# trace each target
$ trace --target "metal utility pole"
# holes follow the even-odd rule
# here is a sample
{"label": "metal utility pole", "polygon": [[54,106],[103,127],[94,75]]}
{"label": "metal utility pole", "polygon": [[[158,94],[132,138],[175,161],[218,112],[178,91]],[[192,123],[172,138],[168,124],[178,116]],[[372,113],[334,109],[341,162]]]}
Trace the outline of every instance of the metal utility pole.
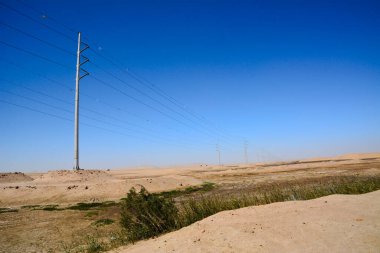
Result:
{"label": "metal utility pole", "polygon": [[245,163],[248,164],[248,151],[247,153],[248,147],[248,143],[245,139],[244,144],[244,149]]}
{"label": "metal utility pole", "polygon": [[[81,79],[90,74],[85,70],[80,68],[82,67],[81,66],[90,60],[86,57],[81,55],[82,52],[89,48],[89,46],[81,41],[81,34],[79,31],[78,36],[77,61],[76,68],[76,73],[75,106],[75,112],[74,133],[74,164],[73,168],[74,170],[78,170],[80,169],[79,164],[79,82]],[[83,43],[84,47],[82,50],[81,48]],[[81,76],[81,71],[85,73]],[[84,59],[82,63],[81,61],[82,57]]]}
{"label": "metal utility pole", "polygon": [[220,155],[220,151],[219,144],[216,145],[216,150],[218,153],[218,162],[220,168],[221,166]]}

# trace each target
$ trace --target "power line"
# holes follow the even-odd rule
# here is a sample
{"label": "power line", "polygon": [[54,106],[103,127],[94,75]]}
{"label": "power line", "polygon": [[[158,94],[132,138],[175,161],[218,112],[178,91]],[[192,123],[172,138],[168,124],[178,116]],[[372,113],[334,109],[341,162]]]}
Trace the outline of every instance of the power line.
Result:
{"label": "power line", "polygon": [[[188,119],[184,115],[174,110],[166,105],[160,101],[154,98],[153,97],[137,88],[118,77],[112,73],[104,69],[93,63],[91,64],[93,65],[107,74],[111,76],[137,92],[157,103],[166,109],[174,113],[175,113],[185,119]],[[177,119],[175,120],[178,122],[183,122],[180,124],[184,124],[186,126],[209,135],[209,133],[203,132],[203,130],[196,128],[185,123],[184,122]]]}
{"label": "power line", "polygon": [[[191,115],[197,119],[202,121],[201,119],[182,106],[173,98],[166,94],[161,90],[157,89],[153,86],[147,84],[134,74],[130,71],[122,68],[111,59],[99,53],[93,49],[91,49],[92,52],[106,60],[123,72],[134,79],[136,81],[148,88],[161,97],[170,102],[183,111]],[[108,71],[100,69],[130,87],[141,94],[149,98],[162,106],[167,109],[175,113],[185,119],[198,126],[198,124],[193,120],[186,115],[175,110],[156,99],[142,91],[132,85],[117,77],[113,74]],[[202,127],[213,134],[217,134],[211,129],[207,127]]]}
{"label": "power line", "polygon": [[[0,103],[2,103],[10,105],[27,110],[39,113],[48,116],[67,121],[73,122],[73,120],[62,116],[42,111],[31,107],[18,104],[0,99]],[[133,136],[135,135],[126,134],[121,132],[106,128],[86,123],[82,122],[81,121],[81,125],[84,125],[90,127],[99,129],[116,134],[141,140],[141,137]],[[150,139],[144,138],[146,141],[159,143],[160,144],[165,143],[173,146],[177,146],[183,148],[185,147],[185,146],[179,145],[177,144],[179,143],[169,143],[165,141],[164,142]],[[186,146],[186,147],[187,148],[190,146]]]}
{"label": "power line", "polygon": [[[16,67],[22,70],[30,72],[39,77],[51,83],[61,87],[71,92],[71,93],[75,90],[68,86],[58,81],[48,77],[44,76],[41,74],[26,67],[9,60],[4,58],[0,57],[0,60]],[[11,81],[7,80],[5,80],[9,82]]]}
{"label": "power line", "polygon": [[[146,131],[139,129],[133,129],[122,126],[117,124],[111,123],[107,121],[102,120],[86,115],[82,115],[84,118],[104,124],[120,128],[125,130],[142,134],[145,136],[149,136],[153,138],[164,140],[160,138],[160,137],[153,134],[148,131]],[[58,110],[72,114],[73,112],[72,110],[68,110],[64,108],[53,105],[33,98],[18,94],[17,94],[13,92],[1,89],[0,88],[0,92],[7,93],[17,97],[23,98],[23,99],[31,101],[35,103],[41,104],[52,108]],[[31,91],[40,93],[40,92],[30,89]],[[49,95],[45,94],[44,95],[54,98]]]}
{"label": "power line", "polygon": [[0,80],[2,80],[4,82],[21,87],[30,91],[37,94],[48,97],[55,100],[59,101],[63,103],[73,105],[73,103],[67,101],[60,98],[55,97],[45,93],[20,84],[15,82],[0,78]]}
{"label": "power line", "polygon": [[30,98],[23,95],[17,94],[6,90],[0,89],[0,92],[2,92],[10,94],[14,96],[20,97],[27,100],[44,105],[55,109],[70,113],[72,113],[72,111],[56,106],[40,101],[36,99]]}
{"label": "power line", "polygon": [[6,27],[24,35],[39,41],[51,47],[61,51],[72,56],[76,56],[75,55],[74,53],[70,51],[60,47],[56,45],[45,40],[41,39],[34,35],[24,31],[20,29],[8,24],[2,21],[0,21],[0,24]]}
{"label": "power line", "polygon": [[68,118],[62,117],[58,115],[53,114],[44,112],[39,110],[35,109],[25,106],[17,104],[3,100],[0,100],[0,102],[11,105],[22,108],[32,111],[36,112],[53,117],[69,121],[73,121],[69,119]]}
{"label": "power line", "polygon": [[71,41],[75,42],[77,41],[73,38],[69,36],[64,33],[60,32],[60,31],[55,29],[48,25],[43,23],[36,19],[6,4],[2,2],[0,2],[0,6],[1,5],[24,17],[42,26],[43,26],[48,29],[54,32],[55,33],[60,35]]}
{"label": "power line", "polygon": [[[125,73],[136,81],[148,88],[166,100],[170,102],[183,111],[187,113],[193,117],[209,127],[211,126],[214,128],[205,118],[194,113],[183,105],[180,102],[164,92],[164,91],[146,79],[140,76],[128,69],[128,70],[125,69],[121,67],[113,60],[108,57],[105,56],[93,49],[91,49],[91,51],[100,57],[104,59],[116,67],[121,71]],[[216,128],[214,129],[218,130],[224,137],[231,138],[227,135],[226,135]],[[186,118],[189,120],[189,118],[185,117]],[[182,117],[184,117],[183,114]]]}
{"label": "power line", "polygon": [[48,58],[39,54],[33,52],[19,47],[15,46],[3,41],[0,41],[0,43],[6,46],[14,49],[20,51],[38,58],[54,64],[58,65],[67,69],[73,70],[73,68],[56,61]]}
{"label": "power line", "polygon": [[[105,85],[117,91],[130,98],[139,103],[144,105],[157,112],[164,115],[169,118],[179,123],[188,127],[193,128],[193,127],[185,123],[166,113],[134,97],[111,85],[93,76],[91,76],[92,78]],[[29,54],[36,57],[47,61],[64,67],[67,68],[71,69],[72,68],[45,57],[33,52],[26,50],[20,48],[1,41],[0,42],[6,45],[11,47]],[[127,83],[117,77],[116,78],[124,83]],[[206,134],[210,136],[209,134],[205,133]]]}
{"label": "power line", "polygon": [[92,75],[89,77],[104,85],[112,89],[129,98],[133,100],[138,103],[143,105],[158,113],[163,115],[168,118],[187,127],[192,128],[191,126],[183,122],[161,110],[156,108],[149,104],[143,101],[132,96],[120,89],[98,78],[93,75]]}
{"label": "power line", "polygon": [[[96,97],[89,95],[85,93],[82,93],[81,95],[90,99],[96,102],[106,106],[111,109],[119,113],[122,112],[127,113],[127,114],[139,119],[146,123],[147,122],[151,122],[151,121],[145,118],[144,118],[137,114],[129,111],[122,107],[111,104],[100,99]],[[0,57],[0,61],[1,60],[22,70],[30,72],[40,77],[41,78],[61,87],[71,92],[75,91],[74,90],[68,86],[54,79],[46,77],[39,73],[30,69],[7,59]],[[88,111],[88,108],[84,109]],[[82,108],[86,108],[84,107],[82,106]]]}
{"label": "power line", "polygon": [[47,15],[46,13],[48,12],[44,11],[41,12],[41,11],[33,7],[33,6],[26,3],[24,1],[16,0],[18,2],[25,6],[26,6],[34,11],[39,14],[42,18],[53,21],[55,23],[62,26],[63,27],[69,31],[73,33],[76,33],[77,31],[71,28],[63,23],[52,17]]}
{"label": "power line", "polygon": [[[129,83],[118,77],[112,73],[108,71],[93,63],[91,64],[93,65],[107,74],[111,76],[124,84],[129,87],[146,97],[159,104],[168,110],[180,116],[186,120],[188,120],[193,123],[197,125],[194,121],[190,119],[181,113],[175,110],[156,99],[151,96],[148,94],[135,87]],[[176,119],[177,122],[181,122],[181,124],[198,131],[211,137],[214,137],[204,130],[200,129],[198,126],[195,128],[180,120]],[[212,134],[215,134],[212,130]],[[210,130],[206,129],[209,131],[211,131]]]}

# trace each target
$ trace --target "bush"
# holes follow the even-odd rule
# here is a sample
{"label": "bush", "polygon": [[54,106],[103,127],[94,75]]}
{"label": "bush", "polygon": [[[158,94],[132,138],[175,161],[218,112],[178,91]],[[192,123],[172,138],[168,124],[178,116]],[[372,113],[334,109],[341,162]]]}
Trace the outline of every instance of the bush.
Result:
{"label": "bush", "polygon": [[129,192],[126,198],[123,199],[121,203],[121,224],[127,233],[127,240],[133,242],[137,241],[137,240],[149,238],[160,234],[174,230],[176,227],[176,220],[178,212],[173,199],[149,193],[143,186],[138,193],[134,187]]}

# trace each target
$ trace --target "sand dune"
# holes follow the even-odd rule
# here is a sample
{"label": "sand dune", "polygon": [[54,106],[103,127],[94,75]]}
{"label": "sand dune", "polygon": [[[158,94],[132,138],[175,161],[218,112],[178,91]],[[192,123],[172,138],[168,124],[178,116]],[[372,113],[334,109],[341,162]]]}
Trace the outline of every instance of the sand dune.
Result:
{"label": "sand dune", "polygon": [[154,239],[139,242],[134,245],[123,247],[113,251],[123,253],[162,252],[241,252],[343,252],[367,252],[380,252],[380,191],[360,195],[333,195],[314,200],[286,202],[222,212],[207,218],[190,226]]}

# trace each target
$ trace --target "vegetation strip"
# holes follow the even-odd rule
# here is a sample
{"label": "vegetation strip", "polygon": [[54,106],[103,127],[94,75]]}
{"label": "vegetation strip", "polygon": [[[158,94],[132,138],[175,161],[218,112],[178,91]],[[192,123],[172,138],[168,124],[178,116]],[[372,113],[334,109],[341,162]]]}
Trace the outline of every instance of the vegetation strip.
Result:
{"label": "vegetation strip", "polygon": [[237,209],[243,207],[261,205],[284,201],[297,200],[307,200],[329,195],[334,194],[362,194],[380,189],[380,176],[368,177],[345,176],[329,178],[322,182],[314,182],[304,185],[290,184],[286,185],[282,184],[274,184],[269,187],[255,190],[251,192],[241,193],[221,194],[195,195],[183,200],[176,205],[173,198],[168,198],[163,195],[151,194],[143,187],[139,193],[134,189],[131,190],[121,204],[121,224],[125,231],[127,241],[132,242],[157,236],[189,225],[221,211]]}

